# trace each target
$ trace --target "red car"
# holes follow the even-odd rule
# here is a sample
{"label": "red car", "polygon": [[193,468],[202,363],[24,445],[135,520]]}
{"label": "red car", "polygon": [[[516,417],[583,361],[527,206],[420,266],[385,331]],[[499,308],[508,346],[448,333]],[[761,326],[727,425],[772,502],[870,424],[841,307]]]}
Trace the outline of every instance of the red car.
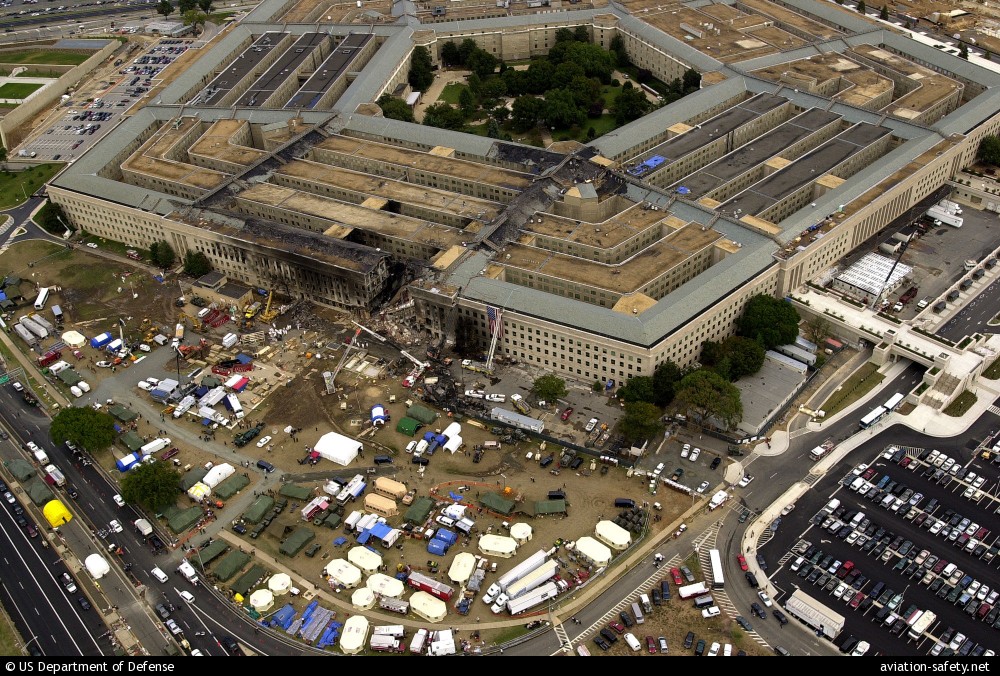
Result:
{"label": "red car", "polygon": [[852,609],[857,609],[866,596],[863,592],[857,592],[849,604]]}
{"label": "red car", "polygon": [[902,458],[899,464],[902,468],[908,467],[911,463],[913,459],[909,456],[904,456],[906,457]]}
{"label": "red car", "polygon": [[565,421],[569,419],[572,414],[574,410],[572,407],[568,407],[561,413],[561,420]]}
{"label": "red car", "polygon": [[625,627],[621,623],[615,622],[611,622],[608,626],[618,634],[620,635],[624,633]]}
{"label": "red car", "polygon": [[740,567],[743,572],[748,571],[748,566],[747,562],[745,558],[742,554],[737,554],[737,560]]}
{"label": "red car", "polygon": [[656,642],[652,636],[647,636],[645,637],[647,649],[649,654],[656,654],[657,652]]}
{"label": "red car", "polygon": [[180,451],[180,449],[176,447],[172,447],[162,455],[162,459],[165,460],[169,459],[177,455]]}
{"label": "red car", "polygon": [[675,567],[671,569],[671,575],[675,584],[676,585],[681,586],[685,583],[681,573],[679,569]]}

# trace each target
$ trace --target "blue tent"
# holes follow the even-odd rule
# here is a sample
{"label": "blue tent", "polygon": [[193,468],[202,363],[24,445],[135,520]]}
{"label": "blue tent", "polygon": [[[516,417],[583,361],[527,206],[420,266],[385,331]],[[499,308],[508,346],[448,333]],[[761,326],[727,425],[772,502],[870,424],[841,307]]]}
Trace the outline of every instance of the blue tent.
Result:
{"label": "blue tent", "polygon": [[267,624],[272,627],[280,627],[283,629],[287,629],[291,624],[296,614],[294,607],[290,604],[287,604],[272,615]]}
{"label": "blue tent", "polygon": [[211,419],[207,418],[203,418],[202,421],[202,425],[204,426],[208,426],[212,424],[213,422]]}
{"label": "blue tent", "polygon": [[199,386],[194,392],[194,396],[199,398],[203,396],[208,393],[210,388],[203,386]]}
{"label": "blue tent", "polygon": [[240,353],[236,355],[235,359],[242,364],[248,364],[252,362],[252,358],[244,353]]}
{"label": "blue tent", "polygon": [[347,543],[347,539],[344,537],[338,537],[333,541],[333,545],[339,547],[340,547]]}
{"label": "blue tent", "polygon": [[454,532],[445,528],[440,528],[435,532],[434,539],[446,542],[449,546],[457,541],[458,537],[457,533]]}
{"label": "blue tent", "polygon": [[448,552],[449,545],[443,541],[435,538],[428,542],[427,549],[428,553],[439,556],[443,556]]}
{"label": "blue tent", "polygon": [[371,537],[371,531],[367,529],[359,535],[357,539],[358,543],[362,545],[366,544]]}

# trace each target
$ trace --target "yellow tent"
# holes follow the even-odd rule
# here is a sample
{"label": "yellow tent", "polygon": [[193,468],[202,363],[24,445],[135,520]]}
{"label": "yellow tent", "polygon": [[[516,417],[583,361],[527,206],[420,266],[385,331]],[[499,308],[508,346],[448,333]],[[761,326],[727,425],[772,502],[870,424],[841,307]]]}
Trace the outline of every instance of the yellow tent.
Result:
{"label": "yellow tent", "polygon": [[44,505],[43,512],[51,527],[55,528],[66,524],[70,522],[72,518],[71,514],[63,504],[58,500],[52,500]]}

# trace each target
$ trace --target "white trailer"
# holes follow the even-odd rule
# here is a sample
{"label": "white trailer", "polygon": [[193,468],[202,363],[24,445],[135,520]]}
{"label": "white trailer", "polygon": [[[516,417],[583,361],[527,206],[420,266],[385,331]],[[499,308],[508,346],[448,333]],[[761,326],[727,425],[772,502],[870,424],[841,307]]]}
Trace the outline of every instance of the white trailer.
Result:
{"label": "white trailer", "polygon": [[169,438],[158,438],[142,446],[140,450],[143,456],[150,455],[164,449],[170,445],[171,441]]}
{"label": "white trailer", "polygon": [[945,224],[955,227],[961,227],[964,221],[962,217],[953,214],[942,208],[936,206],[930,208],[926,213],[927,217],[933,219],[938,220]]}
{"label": "white trailer", "polygon": [[33,334],[39,338],[44,339],[48,337],[48,331],[42,326],[27,316],[22,316],[19,321],[21,324]]}
{"label": "white trailer", "polygon": [[548,560],[524,577],[508,586],[505,591],[510,599],[514,599],[538,587],[549,580],[556,575],[559,569],[559,565],[558,561],[552,560]]}
{"label": "white trailer", "polygon": [[527,559],[513,568],[498,579],[496,583],[499,587],[501,591],[506,591],[509,585],[526,576],[544,563],[547,557],[545,550],[540,550]]}
{"label": "white trailer", "polygon": [[559,588],[556,583],[550,581],[544,585],[525,594],[515,599],[508,601],[507,608],[511,615],[516,615],[531,609],[548,600],[557,596],[559,592]]}

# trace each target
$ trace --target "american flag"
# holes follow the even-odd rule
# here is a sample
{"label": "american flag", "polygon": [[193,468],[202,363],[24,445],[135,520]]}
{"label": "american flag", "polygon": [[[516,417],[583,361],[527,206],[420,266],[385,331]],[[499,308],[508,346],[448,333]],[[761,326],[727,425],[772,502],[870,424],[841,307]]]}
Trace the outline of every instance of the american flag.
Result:
{"label": "american flag", "polygon": [[492,306],[487,306],[487,312],[489,331],[492,336],[495,332],[498,336],[502,336],[503,332],[502,315],[502,310],[499,309]]}

